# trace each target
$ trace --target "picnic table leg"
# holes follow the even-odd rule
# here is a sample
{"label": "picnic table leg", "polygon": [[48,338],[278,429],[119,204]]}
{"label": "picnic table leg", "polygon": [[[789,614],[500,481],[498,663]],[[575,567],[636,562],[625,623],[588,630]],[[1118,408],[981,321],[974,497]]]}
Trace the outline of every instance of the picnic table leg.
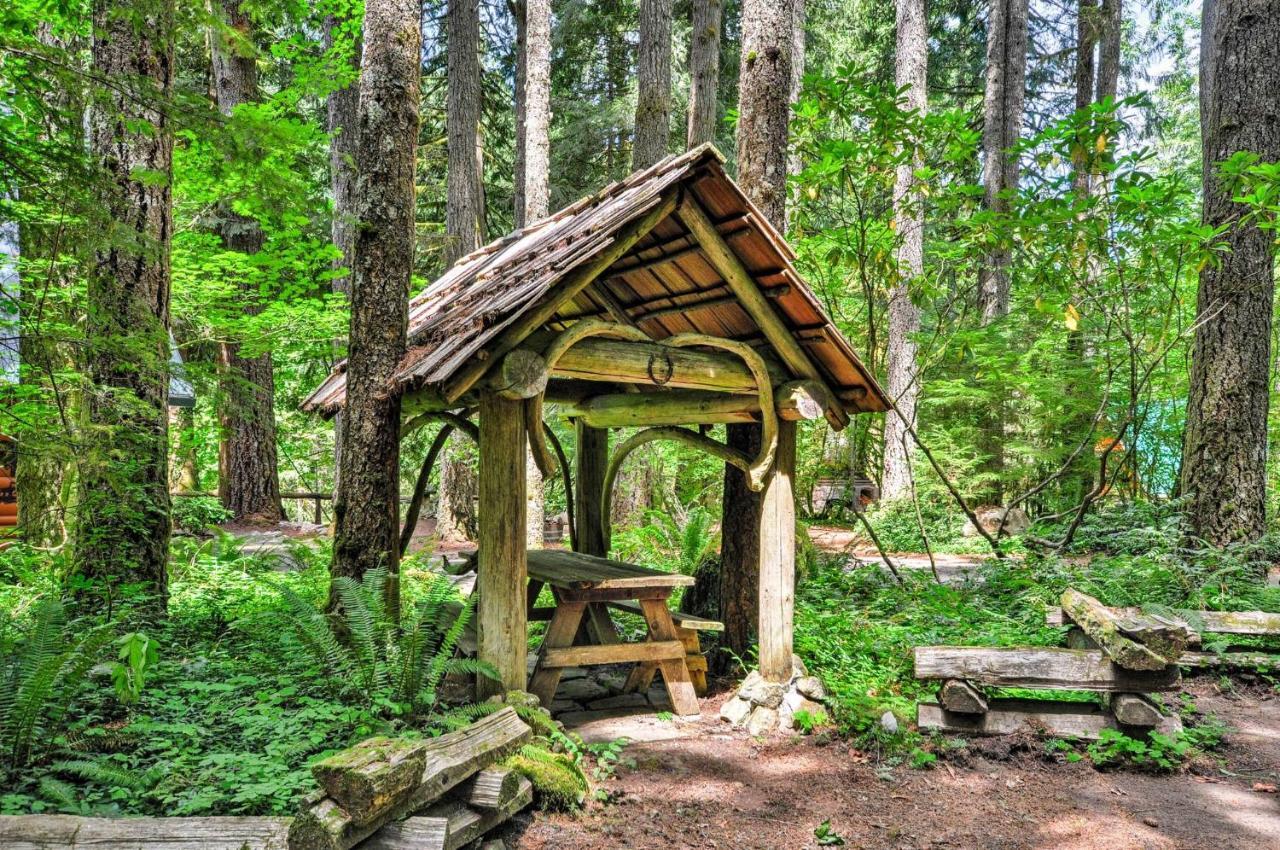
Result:
{"label": "picnic table leg", "polygon": [[[666,660],[656,663],[662,673],[674,712],[681,716],[700,715],[701,711],[685,659],[681,658]],[[642,599],[640,601],[648,626],[650,639],[660,641],[679,640],[678,634],[665,599]]]}
{"label": "picnic table leg", "polygon": [[557,604],[555,612],[548,626],[539,654],[539,660],[528,691],[537,696],[542,706],[549,709],[554,698],[561,674],[561,667],[545,667],[544,662],[546,649],[571,647],[587,603],[575,601],[562,601]]}

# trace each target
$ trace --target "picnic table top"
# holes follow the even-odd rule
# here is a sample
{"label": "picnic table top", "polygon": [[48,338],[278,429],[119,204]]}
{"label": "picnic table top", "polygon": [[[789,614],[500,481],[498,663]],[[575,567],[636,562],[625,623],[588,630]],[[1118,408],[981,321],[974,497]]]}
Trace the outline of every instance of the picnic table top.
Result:
{"label": "picnic table top", "polygon": [[695,582],[694,577],[676,573],[668,573],[620,561],[584,554],[558,550],[528,550],[528,574],[531,578],[560,588],[580,590],[585,589],[610,589],[675,587],[692,586]]}

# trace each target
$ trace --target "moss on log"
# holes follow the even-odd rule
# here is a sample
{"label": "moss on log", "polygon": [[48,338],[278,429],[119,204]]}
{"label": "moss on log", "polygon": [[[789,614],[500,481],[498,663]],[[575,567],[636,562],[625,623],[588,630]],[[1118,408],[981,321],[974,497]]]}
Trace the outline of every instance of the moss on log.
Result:
{"label": "moss on log", "polygon": [[1152,671],[1162,670],[1177,658],[1166,658],[1150,648],[1124,635],[1118,625],[1119,618],[1108,608],[1094,598],[1069,587],[1062,595],[1061,602],[1064,613],[1113,661],[1121,667],[1129,670]]}

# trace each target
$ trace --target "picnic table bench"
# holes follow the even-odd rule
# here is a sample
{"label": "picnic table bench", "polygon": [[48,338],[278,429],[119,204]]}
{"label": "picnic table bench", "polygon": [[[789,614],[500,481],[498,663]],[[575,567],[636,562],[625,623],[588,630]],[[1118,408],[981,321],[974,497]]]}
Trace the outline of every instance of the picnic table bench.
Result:
{"label": "picnic table bench", "polygon": [[[672,613],[667,601],[676,588],[693,585],[694,577],[660,571],[605,558],[555,550],[529,550],[528,555],[528,600],[530,620],[550,619],[529,688],[546,706],[552,702],[563,670],[570,667],[635,662],[625,690],[645,690],[656,672],[661,672],[674,712],[683,716],[700,714],[694,682],[694,673],[705,687],[705,663],[698,644],[697,631],[723,629],[721,623]],[[648,630],[645,641],[622,642],[609,616],[609,606],[644,616]],[[536,608],[535,603],[543,587],[549,586],[556,601],[554,609]]]}

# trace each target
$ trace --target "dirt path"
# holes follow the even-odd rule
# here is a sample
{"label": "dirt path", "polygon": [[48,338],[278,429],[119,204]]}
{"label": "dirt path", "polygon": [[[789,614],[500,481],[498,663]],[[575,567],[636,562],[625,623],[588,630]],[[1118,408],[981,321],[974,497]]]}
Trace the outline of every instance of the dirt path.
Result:
{"label": "dirt path", "polygon": [[542,814],[522,819],[508,837],[508,846],[522,850],[599,848],[756,848],[770,850],[818,847],[813,830],[826,819],[850,848],[1003,848],[1104,850],[1219,850],[1280,848],[1280,795],[1254,790],[1254,784],[1280,781],[1280,696],[1269,687],[1242,685],[1224,694],[1211,679],[1189,684],[1201,710],[1214,713],[1235,727],[1222,751],[1176,776],[1152,776],[1127,772],[1101,772],[1084,763],[1060,764],[1045,759],[1038,743],[1005,755],[1009,739],[986,739],[985,755],[976,746],[968,760],[925,770],[889,766],[840,742],[823,743],[812,738],[775,738],[761,743],[716,722],[717,698],[704,700],[704,722],[689,727],[683,736],[632,744],[625,752],[635,762],[603,786],[615,801],[593,805],[579,816]]}

